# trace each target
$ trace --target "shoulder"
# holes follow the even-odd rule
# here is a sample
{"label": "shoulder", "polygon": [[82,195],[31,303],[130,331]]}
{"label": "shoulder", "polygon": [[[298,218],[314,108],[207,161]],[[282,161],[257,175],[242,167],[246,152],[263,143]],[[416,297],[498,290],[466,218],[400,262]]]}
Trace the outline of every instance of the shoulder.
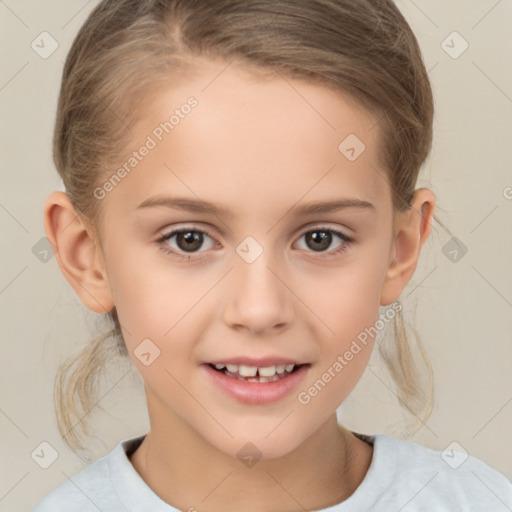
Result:
{"label": "shoulder", "polygon": [[512,483],[502,474],[481,460],[468,454],[458,443],[453,443],[442,451],[429,448],[410,441],[400,440],[384,435],[373,436],[378,458],[376,468],[380,473],[388,472],[394,496],[401,496],[397,503],[410,503],[408,510],[421,510],[435,508],[436,511],[453,511],[458,510],[471,511],[492,510],[497,512],[510,510],[512,506]]}
{"label": "shoulder", "polygon": [[[47,512],[65,509],[68,512],[82,511],[85,512],[93,511],[97,512],[100,505],[95,505],[98,500],[98,488],[104,487],[104,492],[108,492],[108,475],[108,469],[105,457],[96,461],[75,475],[70,477],[44,497],[30,512]],[[98,483],[102,482],[101,487]]]}
{"label": "shoulder", "polygon": [[71,477],[67,476],[66,480],[42,499],[30,512],[54,512],[58,510],[66,510],[66,512],[97,512],[101,510],[112,512],[120,511],[125,509],[117,495],[112,477],[112,465],[122,459],[126,444],[135,440],[123,440],[111,452],[100,458]]}

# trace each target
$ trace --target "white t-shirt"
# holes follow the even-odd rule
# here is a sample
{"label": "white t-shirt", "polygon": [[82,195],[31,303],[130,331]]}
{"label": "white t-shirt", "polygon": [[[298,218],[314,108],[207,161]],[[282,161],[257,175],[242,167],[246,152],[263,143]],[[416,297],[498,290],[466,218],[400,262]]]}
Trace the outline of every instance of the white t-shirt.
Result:
{"label": "white t-shirt", "polygon": [[[475,457],[451,450],[443,452],[430,449],[409,441],[395,439],[383,434],[369,436],[353,432],[360,438],[374,445],[372,461],[364,479],[352,495],[343,502],[317,512],[415,512],[433,511],[438,512],[510,512],[512,508],[512,483],[503,475]],[[29,512],[178,512],[178,510],[160,499],[136,472],[128,457],[139,445],[145,436],[122,441],[109,453],[88,466],[56,488]]]}

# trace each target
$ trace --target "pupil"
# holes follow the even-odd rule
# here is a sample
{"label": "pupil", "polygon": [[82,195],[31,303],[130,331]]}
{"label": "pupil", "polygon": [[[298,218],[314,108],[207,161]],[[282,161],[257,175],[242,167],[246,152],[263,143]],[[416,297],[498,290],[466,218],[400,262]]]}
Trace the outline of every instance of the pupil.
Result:
{"label": "pupil", "polygon": [[332,241],[332,233],[325,231],[313,231],[307,236],[307,240],[310,241],[312,240],[314,243],[319,245],[311,245],[310,248],[316,251],[320,251],[329,247]]}
{"label": "pupil", "polygon": [[177,243],[180,248],[185,251],[192,252],[200,248],[203,242],[203,236],[201,233],[190,231],[192,232],[183,232],[177,234]]}

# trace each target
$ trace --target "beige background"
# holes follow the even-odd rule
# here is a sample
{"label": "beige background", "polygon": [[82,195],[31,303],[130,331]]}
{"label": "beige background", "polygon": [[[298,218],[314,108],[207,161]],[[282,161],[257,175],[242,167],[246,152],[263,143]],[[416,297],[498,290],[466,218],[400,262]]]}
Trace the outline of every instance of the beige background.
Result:
{"label": "beige background", "polygon": [[[434,150],[417,186],[430,186],[437,196],[439,217],[467,247],[467,253],[455,263],[441,252],[451,237],[435,222],[415,275],[402,296],[407,320],[417,311],[416,325],[428,349],[436,375],[436,407],[430,420],[411,440],[441,451],[453,441],[512,479],[512,247],[512,68],[510,60],[512,7],[511,0],[399,0],[399,6],[419,37],[434,88],[437,109]],[[53,377],[58,362],[76,350],[102,328],[99,316],[85,310],[60,272],[54,257],[44,264],[32,250],[43,237],[42,211],[45,197],[60,185],[51,160],[51,139],[62,64],[73,37],[97,1],[7,0],[0,2],[1,74],[0,78],[2,186],[0,192],[0,216],[2,235],[0,298],[2,334],[0,426],[2,432],[0,490],[0,511],[23,512],[85,465],[65,446],[57,431],[52,402]],[[107,453],[122,439],[146,432],[148,425],[140,377],[128,365],[108,375],[93,414],[96,435],[91,444],[95,458]],[[376,358],[339,412],[345,425],[366,434],[381,432],[399,437],[406,418],[398,406],[383,368]],[[470,44],[467,50],[455,60],[444,51],[441,43],[455,30]],[[60,47],[45,60],[30,47],[43,30],[50,33]],[[47,469],[42,469],[30,455],[45,440],[57,451],[58,459]],[[461,40],[448,38],[453,51],[460,49]]]}

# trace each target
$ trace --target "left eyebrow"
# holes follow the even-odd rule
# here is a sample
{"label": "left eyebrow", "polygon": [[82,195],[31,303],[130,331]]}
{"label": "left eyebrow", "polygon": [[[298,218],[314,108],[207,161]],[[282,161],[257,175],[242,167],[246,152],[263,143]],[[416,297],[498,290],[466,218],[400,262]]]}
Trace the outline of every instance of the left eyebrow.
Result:
{"label": "left eyebrow", "polygon": [[375,206],[370,202],[353,198],[355,199],[347,199],[327,201],[319,201],[308,203],[300,207],[294,208],[291,211],[299,215],[318,214],[328,213],[344,209],[353,208],[363,211],[369,211],[376,212]]}
{"label": "left eyebrow", "polygon": [[[221,205],[212,202],[182,197],[172,197],[157,195],[144,200],[136,209],[141,209],[153,207],[165,207],[173,209],[180,209],[195,213],[213,214],[219,217],[232,218],[236,217],[233,213]],[[294,214],[299,215],[323,214],[340,210],[352,208],[362,211],[369,211],[376,212],[375,206],[370,202],[354,198],[328,201],[316,201],[297,207],[290,209]]]}

